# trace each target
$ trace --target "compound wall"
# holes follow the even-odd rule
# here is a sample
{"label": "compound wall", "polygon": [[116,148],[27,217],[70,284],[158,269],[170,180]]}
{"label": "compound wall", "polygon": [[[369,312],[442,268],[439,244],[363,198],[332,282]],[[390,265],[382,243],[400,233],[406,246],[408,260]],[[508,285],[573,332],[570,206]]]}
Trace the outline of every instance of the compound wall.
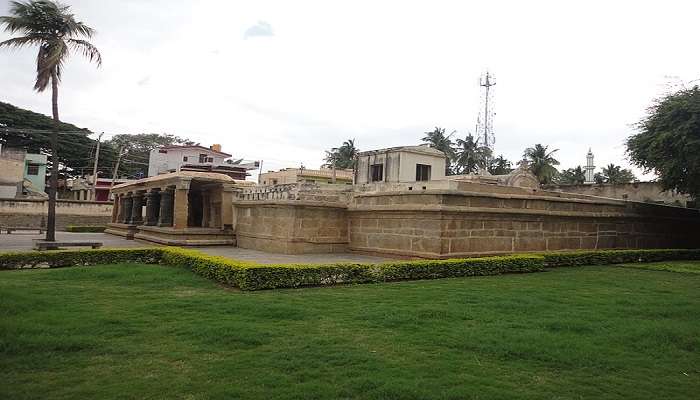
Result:
{"label": "compound wall", "polygon": [[[56,215],[57,229],[63,229],[69,225],[81,226],[104,225],[111,221],[112,204],[105,202],[75,201],[58,200],[56,206]],[[45,227],[48,210],[48,201],[41,199],[0,199],[0,226],[21,227]]]}

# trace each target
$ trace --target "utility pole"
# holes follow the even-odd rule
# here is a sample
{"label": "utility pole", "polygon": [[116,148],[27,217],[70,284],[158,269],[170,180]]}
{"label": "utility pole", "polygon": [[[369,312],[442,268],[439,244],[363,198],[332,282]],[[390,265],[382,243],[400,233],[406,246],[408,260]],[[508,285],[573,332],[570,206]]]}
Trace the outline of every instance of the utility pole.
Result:
{"label": "utility pole", "polygon": [[100,133],[97,140],[95,157],[93,169],[93,174],[92,193],[91,200],[95,201],[96,197],[97,174],[100,150],[101,137],[102,137],[104,133]]}

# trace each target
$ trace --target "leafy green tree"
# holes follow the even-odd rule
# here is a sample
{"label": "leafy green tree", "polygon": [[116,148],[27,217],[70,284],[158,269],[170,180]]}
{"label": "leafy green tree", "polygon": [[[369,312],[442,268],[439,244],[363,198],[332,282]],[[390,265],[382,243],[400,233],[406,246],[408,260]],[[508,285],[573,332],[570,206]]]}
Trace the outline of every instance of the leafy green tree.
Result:
{"label": "leafy green tree", "polygon": [[111,150],[112,159],[115,159],[120,150],[124,155],[121,160],[118,175],[130,178],[139,178],[148,176],[148,168],[149,158],[151,150],[164,146],[177,145],[195,145],[191,140],[168,134],[120,134],[114,136],[104,144]]}
{"label": "leafy green tree", "polygon": [[455,160],[455,168],[457,173],[464,174],[476,173],[481,169],[485,169],[489,164],[491,153],[489,148],[481,145],[478,139],[473,138],[473,135],[469,134],[463,139],[457,139],[456,141],[457,147],[455,151],[456,155]]}
{"label": "leafy green tree", "polygon": [[602,169],[601,177],[602,177],[604,183],[615,184],[621,184],[633,182],[636,178],[632,172],[628,169],[624,169],[612,163]]}
{"label": "leafy green tree", "polygon": [[489,161],[489,165],[487,169],[490,174],[494,175],[503,175],[508,174],[513,171],[512,164],[509,160],[505,159],[503,155],[499,155],[498,157],[494,158]]}
{"label": "leafy green tree", "polygon": [[452,162],[456,156],[453,142],[450,137],[456,133],[456,130],[445,136],[446,131],[444,128],[436,127],[433,131],[425,132],[425,136],[421,140],[429,144],[430,147],[442,151],[447,157],[446,168],[445,175],[451,175],[453,171]]}
{"label": "leafy green tree", "polygon": [[[23,149],[30,153],[51,154],[51,146],[50,133],[54,128],[54,121],[48,116],[19,108],[7,103],[0,102],[0,143],[5,147],[9,147]],[[61,122],[58,126],[59,133],[58,138],[58,154],[60,170],[59,177],[73,177],[80,174],[81,170],[88,167],[92,169],[92,153],[95,149],[96,141],[88,137],[89,131],[68,123]],[[107,167],[109,161],[100,157],[100,167]]]}
{"label": "leafy green tree", "polygon": [[534,147],[528,148],[525,151],[523,155],[524,159],[528,161],[529,166],[532,173],[537,176],[540,184],[547,184],[552,183],[558,172],[555,166],[559,165],[559,161],[554,158],[553,154],[559,150],[557,149],[548,151],[548,146],[544,146],[540,144],[536,144]]}
{"label": "leafy green tree", "polygon": [[585,172],[580,165],[576,167],[563,170],[561,172],[557,178],[557,183],[562,184],[566,184],[570,185],[577,184],[584,184],[586,179]]}
{"label": "leafy green tree", "polygon": [[680,192],[689,194],[695,198],[700,198],[700,88],[695,86],[689,89],[683,89],[657,99],[648,110],[647,116],[637,124],[638,133],[628,138],[626,145],[632,163],[648,172],[654,172],[665,190],[674,189]]}
{"label": "leafy green tree", "polygon": [[355,145],[355,139],[349,139],[344,141],[340,147],[333,148],[329,151],[326,151],[325,164],[323,165],[330,168],[334,166],[338,169],[352,169],[355,165],[357,154],[359,153],[359,149]]}
{"label": "leafy green tree", "polygon": [[34,89],[39,92],[44,92],[51,84],[52,96],[52,112],[55,125],[51,140],[52,169],[48,212],[46,241],[55,241],[55,211],[59,169],[58,148],[58,127],[60,121],[58,110],[58,85],[61,79],[63,67],[71,52],[77,52],[100,65],[102,60],[98,49],[86,40],[78,38],[89,38],[93,36],[94,30],[80,21],[76,21],[69,7],[49,0],[33,0],[28,2],[10,1],[10,16],[0,16],[0,23],[6,31],[12,34],[21,32],[22,36],[11,38],[0,43],[0,47],[19,48],[27,46],[39,46],[36,69],[37,73]]}

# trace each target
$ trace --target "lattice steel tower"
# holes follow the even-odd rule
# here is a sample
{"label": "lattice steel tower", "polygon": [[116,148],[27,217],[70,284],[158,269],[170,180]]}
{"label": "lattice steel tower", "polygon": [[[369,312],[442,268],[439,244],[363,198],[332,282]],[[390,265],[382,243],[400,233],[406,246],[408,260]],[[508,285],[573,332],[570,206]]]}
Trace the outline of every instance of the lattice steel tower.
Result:
{"label": "lattice steel tower", "polygon": [[494,76],[487,71],[480,79],[480,86],[484,88],[481,101],[483,106],[478,116],[476,130],[477,138],[482,141],[482,144],[493,151],[495,142],[495,134],[493,128],[493,118],[495,114],[493,111],[493,104],[491,87],[495,86]]}

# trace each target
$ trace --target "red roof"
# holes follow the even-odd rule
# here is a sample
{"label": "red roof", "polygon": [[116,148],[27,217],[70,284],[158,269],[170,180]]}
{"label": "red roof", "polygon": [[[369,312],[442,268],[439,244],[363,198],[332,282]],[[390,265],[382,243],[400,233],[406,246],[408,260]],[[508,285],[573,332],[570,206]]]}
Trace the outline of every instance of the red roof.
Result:
{"label": "red roof", "polygon": [[166,149],[164,150],[173,149],[198,149],[207,151],[227,157],[231,157],[232,155],[230,154],[214,150],[210,148],[198,145],[172,145],[168,146],[164,146],[159,148],[160,149]]}

